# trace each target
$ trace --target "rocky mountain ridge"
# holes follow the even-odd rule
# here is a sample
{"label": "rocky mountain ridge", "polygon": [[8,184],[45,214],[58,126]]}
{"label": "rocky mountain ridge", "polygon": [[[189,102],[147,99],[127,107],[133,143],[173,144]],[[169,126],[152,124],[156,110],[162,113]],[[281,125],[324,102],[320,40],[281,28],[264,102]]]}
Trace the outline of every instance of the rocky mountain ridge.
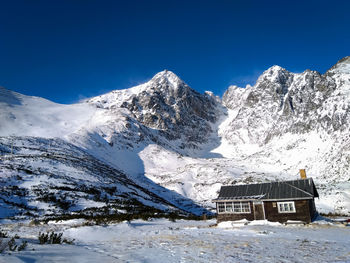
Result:
{"label": "rocky mountain ridge", "polygon": [[[9,140],[17,136],[19,141],[26,141],[27,136],[38,138],[61,138],[61,147],[66,148],[65,141],[98,161],[125,175],[126,179],[160,198],[164,203],[188,212],[203,213],[197,206],[212,207],[211,199],[215,198],[221,184],[257,182],[295,178],[298,168],[306,168],[309,176],[313,176],[322,196],[318,204],[320,211],[348,213],[350,205],[349,191],[350,187],[349,169],[350,153],[349,118],[350,92],[350,58],[346,57],[324,74],[309,70],[299,73],[292,73],[278,66],[271,67],[260,76],[255,85],[243,89],[236,86],[229,87],[221,100],[209,92],[201,94],[192,89],[172,72],[166,70],[157,74],[147,83],[125,90],[118,90],[72,105],[60,105],[38,98],[21,95],[1,88],[0,97],[0,136],[4,136],[0,142],[0,171],[8,173],[8,150]],[[61,165],[56,162],[45,162],[51,174],[57,174]],[[156,207],[154,199],[138,199],[145,204]],[[30,165],[25,158],[20,161],[30,170]],[[83,163],[77,163],[74,169],[81,171]],[[28,151],[21,149],[21,158]],[[32,183],[25,188],[31,192]],[[69,184],[72,179],[68,178],[64,184]],[[82,176],[92,176],[83,171]],[[4,180],[3,187],[8,186]]]}
{"label": "rocky mountain ridge", "polygon": [[155,75],[150,81],[146,83],[127,90],[117,90],[110,93],[93,98],[86,102],[100,108],[112,110],[115,109],[124,109],[128,110],[129,116],[143,126],[157,131],[157,137],[150,136],[151,141],[158,143],[159,136],[171,141],[180,140],[179,149],[190,148],[198,148],[213,131],[210,124],[214,123],[218,120],[217,101],[213,97],[207,94],[200,94],[191,88],[171,71],[165,70]]}
{"label": "rocky mountain ridge", "polygon": [[[239,112],[231,125],[234,129],[231,132],[238,129],[249,127],[250,140],[255,143],[263,144],[268,142],[272,137],[277,136],[281,133],[291,132],[292,133],[306,133],[311,131],[328,132],[332,132],[348,130],[348,126],[344,124],[349,121],[348,98],[342,92],[347,84],[346,80],[343,85],[337,85],[336,80],[327,73],[323,75],[315,71],[306,70],[305,72],[298,74],[293,74],[278,66],[273,66],[262,74],[254,87],[249,87],[243,90],[239,88],[231,87],[227,90],[223,97],[223,101],[226,106],[231,109],[237,109],[239,106]],[[265,125],[261,130],[261,124]]]}

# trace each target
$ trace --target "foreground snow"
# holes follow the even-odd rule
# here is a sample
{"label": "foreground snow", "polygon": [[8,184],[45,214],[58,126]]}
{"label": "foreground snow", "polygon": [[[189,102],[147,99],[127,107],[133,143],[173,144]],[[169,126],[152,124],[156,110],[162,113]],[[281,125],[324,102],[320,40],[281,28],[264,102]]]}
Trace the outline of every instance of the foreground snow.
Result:
{"label": "foreground snow", "polygon": [[[39,226],[29,226],[25,224],[3,224],[1,228],[10,230],[12,235],[17,234],[29,240],[29,245],[25,251],[8,254],[1,254],[0,262],[71,262],[210,262],[350,262],[350,250],[349,245],[350,227],[345,227],[341,224],[333,225],[326,222],[304,226],[296,225],[285,226],[276,223],[272,224],[264,221],[247,225],[241,224],[221,224],[214,228],[215,221],[182,221],[172,222],[161,220],[124,222],[119,224],[104,226],[79,226],[84,222],[78,221],[73,221],[66,223],[51,223]],[[38,232],[49,231],[64,232],[64,237],[75,239],[74,245],[37,245]]]}

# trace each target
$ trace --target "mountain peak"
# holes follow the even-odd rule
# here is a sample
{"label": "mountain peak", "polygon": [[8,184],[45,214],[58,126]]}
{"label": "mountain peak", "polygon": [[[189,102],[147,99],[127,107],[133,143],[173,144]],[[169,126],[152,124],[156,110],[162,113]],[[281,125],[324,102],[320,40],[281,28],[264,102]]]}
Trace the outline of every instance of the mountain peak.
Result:
{"label": "mountain peak", "polygon": [[180,85],[186,84],[176,75],[176,74],[171,71],[167,70],[163,70],[155,75],[151,80],[153,82],[155,82],[161,84],[169,84],[175,88]]}
{"label": "mountain peak", "polygon": [[275,65],[269,68],[265,71],[263,73],[258,79],[257,83],[262,81],[267,80],[271,82],[280,82],[286,80],[290,74],[291,73],[284,68],[283,68],[277,65]]}
{"label": "mountain peak", "polygon": [[278,65],[273,65],[275,66],[272,66],[266,70],[263,74],[264,75],[272,75],[277,74],[281,72],[289,72],[286,69]]}
{"label": "mountain peak", "polygon": [[347,56],[338,61],[334,66],[329,69],[326,73],[341,74],[350,74],[350,56]]}

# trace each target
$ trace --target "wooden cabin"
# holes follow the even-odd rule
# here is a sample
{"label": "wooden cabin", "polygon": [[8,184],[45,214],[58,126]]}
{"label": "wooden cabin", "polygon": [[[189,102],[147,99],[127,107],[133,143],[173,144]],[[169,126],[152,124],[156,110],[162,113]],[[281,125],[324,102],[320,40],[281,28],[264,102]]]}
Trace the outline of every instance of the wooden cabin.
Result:
{"label": "wooden cabin", "polygon": [[311,222],[317,214],[315,205],[314,198],[319,196],[312,178],[289,181],[275,182],[255,184],[225,186],[221,186],[219,197],[212,202],[216,202],[217,216],[217,222],[228,221],[232,221],[246,219],[250,221],[255,220],[262,220],[266,219],[273,222],[279,222],[283,223],[289,220],[300,221],[307,223]]}

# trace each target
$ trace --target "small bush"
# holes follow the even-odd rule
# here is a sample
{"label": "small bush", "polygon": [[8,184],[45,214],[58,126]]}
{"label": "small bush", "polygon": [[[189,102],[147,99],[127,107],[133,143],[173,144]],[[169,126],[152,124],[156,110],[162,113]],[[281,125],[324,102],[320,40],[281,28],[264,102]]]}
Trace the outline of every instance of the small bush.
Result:
{"label": "small bush", "polygon": [[7,241],[5,239],[1,238],[0,241],[0,254],[6,251],[7,250],[12,251],[10,252],[20,251],[24,250],[27,246],[27,241],[22,241],[22,243],[19,247],[17,244],[14,237],[13,237]]}
{"label": "small bush", "polygon": [[17,247],[17,245],[14,237],[13,236],[10,240],[9,242],[8,240],[8,247],[10,251],[16,251]]}
{"label": "small bush", "polygon": [[4,232],[0,230],[0,238],[7,238],[8,236],[7,232]]}
{"label": "small bush", "polygon": [[65,238],[63,239],[62,240],[63,233],[56,233],[52,231],[51,233],[47,232],[46,234],[44,233],[39,233],[38,240],[39,240],[39,244],[60,244],[64,243],[69,244],[73,244],[74,238],[73,240],[69,240]]}
{"label": "small bush", "polygon": [[62,237],[63,233],[56,233],[52,231],[51,233],[47,232],[46,234],[44,233],[39,233],[38,240],[39,238],[39,244],[61,244],[62,242]]}
{"label": "small bush", "polygon": [[48,233],[46,234],[39,232],[38,241],[39,239],[39,244],[44,244],[48,243],[49,235]]}
{"label": "small bush", "polygon": [[25,249],[27,246],[28,242],[26,241],[22,241],[22,243],[18,248],[17,250],[20,251],[25,250]]}
{"label": "small bush", "polygon": [[62,242],[62,237],[63,233],[56,233],[52,232],[50,235],[50,238],[51,244],[61,244]]}

